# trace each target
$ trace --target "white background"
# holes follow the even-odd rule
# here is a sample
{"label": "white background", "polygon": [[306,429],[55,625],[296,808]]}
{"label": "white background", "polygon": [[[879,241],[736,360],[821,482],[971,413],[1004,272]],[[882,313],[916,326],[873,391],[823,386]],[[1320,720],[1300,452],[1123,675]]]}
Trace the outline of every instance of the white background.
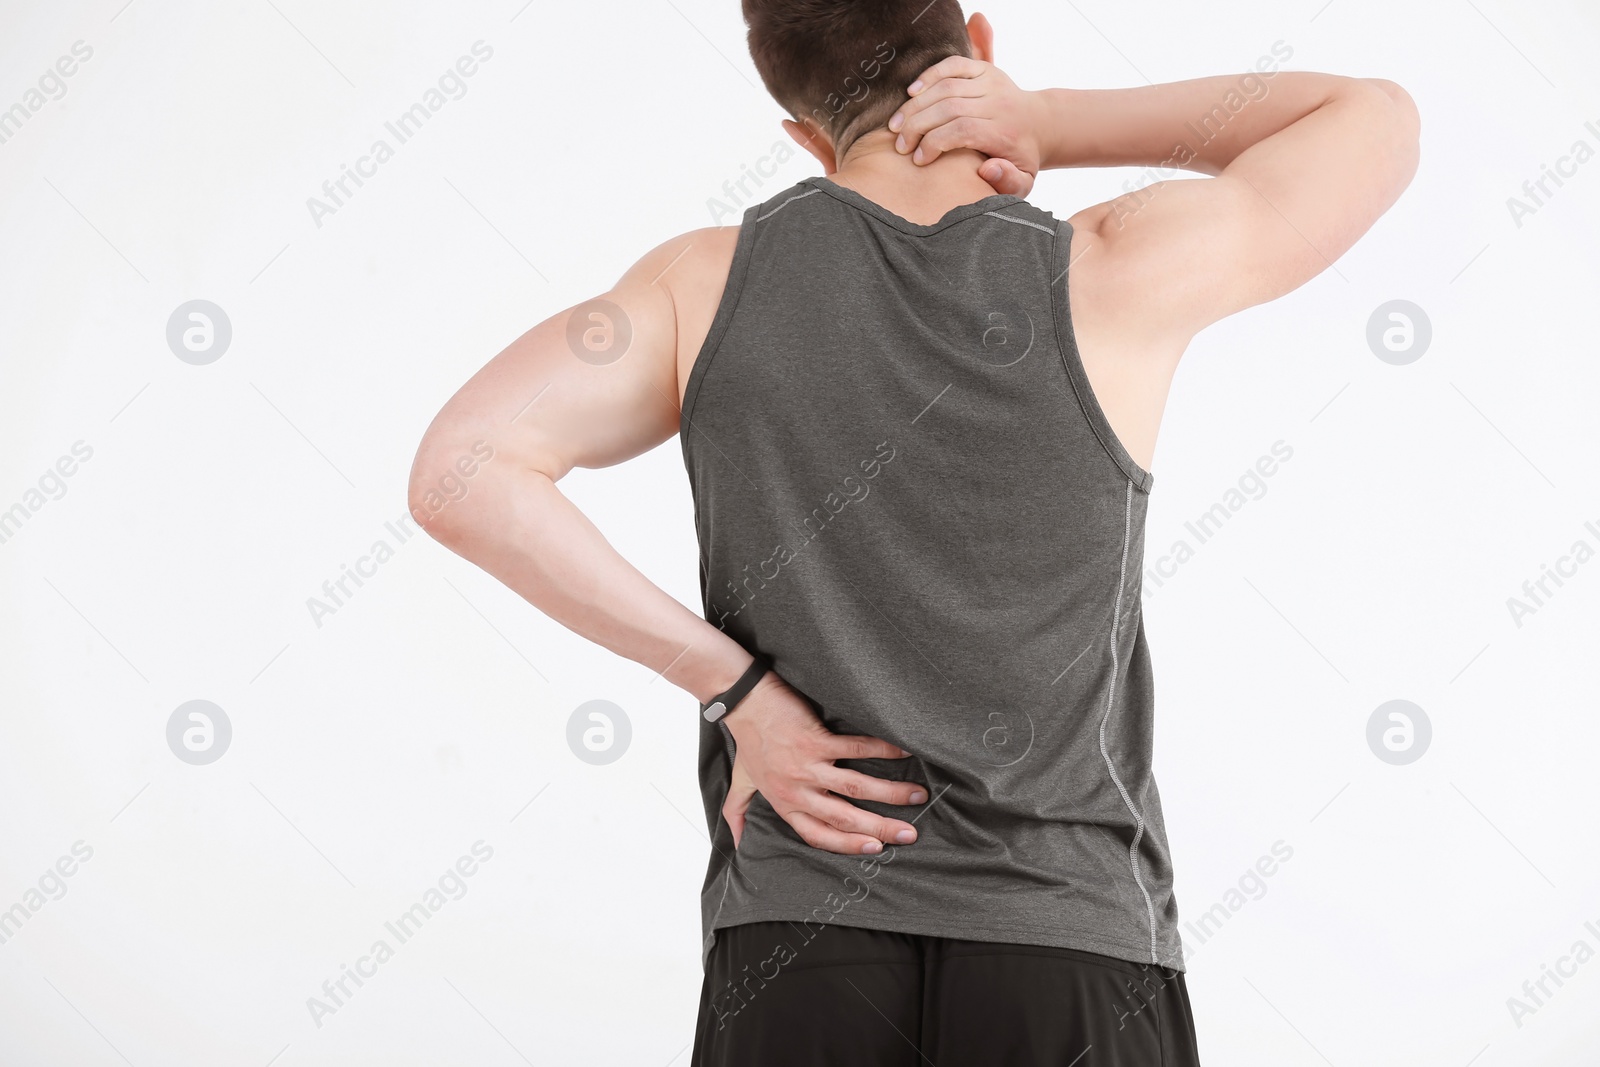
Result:
{"label": "white background", "polygon": [[[0,949],[0,1065],[685,1064],[700,983],[697,897],[707,851],[694,774],[694,700],[561,628],[423,535],[411,540],[319,628],[305,603],[404,515],[407,470],[424,426],[458,384],[526,327],[604,289],[648,247],[713,221],[706,202],[784,136],[747,57],[734,1],[363,3],[6,2],[0,6],[0,108],[12,106],[80,39],[94,54],[0,151],[0,510],[13,506],[80,439],[94,454],[0,551],[0,909],[12,907],[80,839],[94,854]],[[1600,562],[1590,563],[1517,627],[1505,602],[1600,522],[1595,325],[1600,159],[1589,163],[1518,227],[1505,202],[1582,139],[1600,149],[1600,15],[1589,0],[1312,0],[1209,3],[1014,2],[991,6],[1001,62],[1022,85],[1120,86],[1249,69],[1280,40],[1294,50],[1287,67],[1393,78],[1412,91],[1423,114],[1423,163],[1414,187],[1354,251],[1302,291],[1207,331],[1180,370],[1156,460],[1148,545],[1154,558],[1280,439],[1294,457],[1146,603],[1159,695],[1158,766],[1185,920],[1198,919],[1281,839],[1294,855],[1203,945],[1185,930],[1201,1051],[1213,1065],[1562,1065],[1586,1062],[1600,1038],[1600,960],[1589,961],[1518,1025],[1506,1003],[1581,940],[1600,951],[1595,644]],[[699,607],[688,483],[676,441],[622,467],[562,482],[620,550],[684,603]],[[480,39],[494,56],[320,228],[305,204]],[[320,1028],[306,1005],[480,839],[494,858]],[[197,297],[218,303],[232,320],[232,346],[208,367],[179,362],[164,338],[172,310]],[[1365,342],[1367,317],[1390,299],[1414,300],[1432,320],[1432,347],[1407,367],[1380,362]],[[1434,739],[1420,761],[1393,767],[1369,751],[1365,725],[1378,704],[1400,697],[1427,711]],[[565,742],[572,709],[601,697],[627,709],[632,747],[607,767],[581,763]],[[175,707],[214,700],[232,720],[232,747],[209,767],[177,760],[164,732]],[[1133,172],[1049,174],[1031,199],[1061,216],[1117,193]],[[798,153],[760,197],[814,172]]]}

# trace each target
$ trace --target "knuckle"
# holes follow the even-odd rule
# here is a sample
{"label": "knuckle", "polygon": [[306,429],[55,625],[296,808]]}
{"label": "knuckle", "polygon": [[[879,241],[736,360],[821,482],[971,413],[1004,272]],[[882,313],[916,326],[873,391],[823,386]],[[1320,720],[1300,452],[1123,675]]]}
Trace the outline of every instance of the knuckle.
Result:
{"label": "knuckle", "polygon": [[924,134],[930,129],[937,125],[937,121],[931,108],[923,108],[909,116],[900,132],[909,139]]}
{"label": "knuckle", "polygon": [[828,825],[840,833],[849,834],[862,832],[862,827],[866,818],[866,814],[856,807],[841,802],[838,807],[830,810],[824,819]]}

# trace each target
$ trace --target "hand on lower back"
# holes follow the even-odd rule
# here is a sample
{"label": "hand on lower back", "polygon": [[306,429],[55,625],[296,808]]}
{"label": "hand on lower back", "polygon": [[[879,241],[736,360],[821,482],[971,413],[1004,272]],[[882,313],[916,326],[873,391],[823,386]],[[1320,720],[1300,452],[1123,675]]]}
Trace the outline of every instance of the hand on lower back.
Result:
{"label": "hand on lower back", "polygon": [[851,803],[850,799],[875,801],[892,805],[922,804],[927,798],[926,789],[913,783],[886,780],[835,765],[835,759],[904,758],[910,754],[877,738],[834,734],[826,728],[807,701],[773,672],[768,672],[737,708],[722,720],[735,738],[736,749],[731,788],[722,809],[737,848],[744,830],[745,814],[756,792],[811,846],[831,852],[854,855],[881,851],[883,844],[906,844],[915,840],[916,830],[910,823],[873,814]]}
{"label": "hand on lower back", "polygon": [[889,129],[898,134],[896,148],[921,164],[931,163],[944,152],[970,148],[991,157],[978,171],[998,192],[1027,196],[1043,160],[1035,95],[1020,89],[997,66],[977,60],[953,55],[929,68],[913,84],[909,99],[890,120]]}

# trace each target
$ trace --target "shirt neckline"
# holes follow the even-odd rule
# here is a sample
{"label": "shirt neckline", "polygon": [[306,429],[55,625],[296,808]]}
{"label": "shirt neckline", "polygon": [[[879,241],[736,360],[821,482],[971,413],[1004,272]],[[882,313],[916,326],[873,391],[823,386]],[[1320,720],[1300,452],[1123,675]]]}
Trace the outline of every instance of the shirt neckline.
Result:
{"label": "shirt neckline", "polygon": [[935,233],[963,220],[985,212],[1023,202],[1024,198],[1014,194],[993,194],[974,202],[953,207],[931,225],[912,222],[869,199],[855,190],[841,185],[824,176],[810,176],[804,182],[844,203],[856,208],[903,232],[920,236]]}

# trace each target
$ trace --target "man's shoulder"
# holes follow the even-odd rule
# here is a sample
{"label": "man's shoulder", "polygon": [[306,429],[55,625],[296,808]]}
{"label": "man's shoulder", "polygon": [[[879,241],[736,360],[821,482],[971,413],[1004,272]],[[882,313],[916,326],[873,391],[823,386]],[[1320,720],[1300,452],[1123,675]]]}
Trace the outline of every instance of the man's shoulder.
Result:
{"label": "man's shoulder", "polygon": [[679,395],[695,356],[708,334],[727,283],[740,232],[739,226],[716,226],[689,231],[661,243],[644,256],[629,272],[628,282],[666,296],[671,308],[669,321],[674,334],[680,386]]}
{"label": "man's shoulder", "polygon": [[680,313],[693,312],[708,304],[713,311],[725,284],[737,248],[740,226],[715,226],[688,231],[660,244],[642,259],[635,269],[652,283],[661,285],[668,291]]}

